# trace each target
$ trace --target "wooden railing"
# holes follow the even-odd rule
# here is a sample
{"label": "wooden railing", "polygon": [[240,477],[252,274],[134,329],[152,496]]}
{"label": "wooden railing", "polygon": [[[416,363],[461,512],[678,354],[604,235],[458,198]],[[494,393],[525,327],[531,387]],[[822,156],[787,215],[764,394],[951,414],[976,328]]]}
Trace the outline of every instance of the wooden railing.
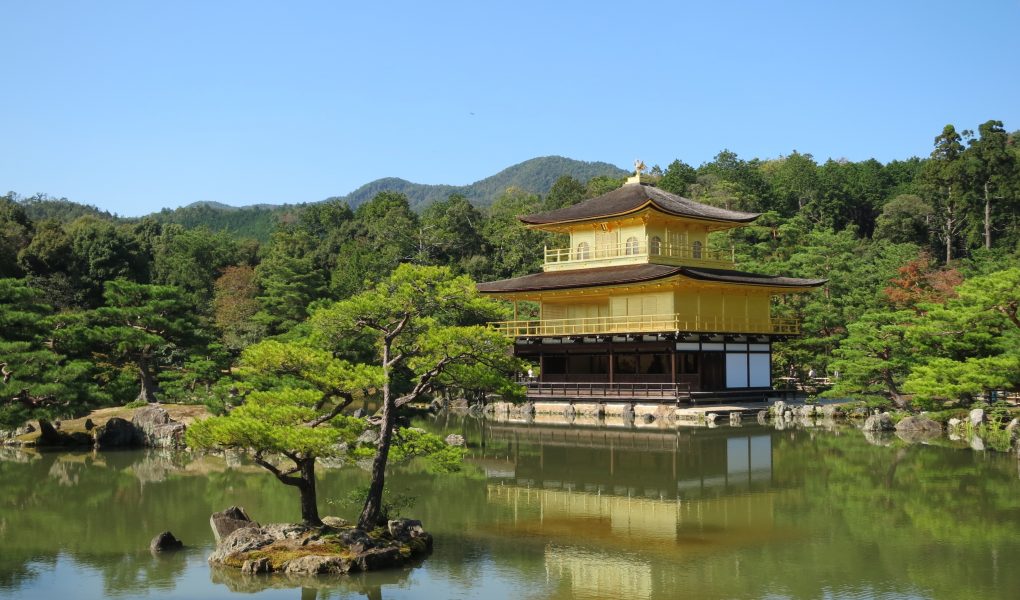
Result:
{"label": "wooden railing", "polygon": [[545,248],[545,265],[560,265],[566,263],[587,263],[626,258],[664,258],[710,266],[732,267],[735,263],[732,254],[708,249],[695,244],[670,244],[645,238],[640,240],[604,245],[581,246],[570,248]]}
{"label": "wooden railing", "polygon": [[763,321],[742,319],[702,318],[689,319],[675,314],[653,315],[535,320],[526,320],[495,322],[490,324],[509,337],[519,337],[540,336],[544,337],[607,334],[681,332],[718,333],[743,333],[796,335],[800,333],[799,320],[774,318]]}
{"label": "wooden railing", "polygon": [[690,384],[686,383],[619,383],[597,382],[548,382],[530,381],[525,383],[528,398],[552,399],[557,398],[584,399],[612,399],[623,400],[644,399],[678,401],[691,399]]}

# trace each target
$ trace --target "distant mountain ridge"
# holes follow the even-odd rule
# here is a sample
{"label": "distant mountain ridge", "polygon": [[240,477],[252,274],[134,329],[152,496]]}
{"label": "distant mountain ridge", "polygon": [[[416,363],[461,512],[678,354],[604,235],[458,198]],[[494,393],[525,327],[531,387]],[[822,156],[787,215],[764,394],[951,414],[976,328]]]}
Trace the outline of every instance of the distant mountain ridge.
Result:
{"label": "distant mountain ridge", "polygon": [[491,205],[497,197],[512,186],[531,193],[546,194],[558,178],[568,175],[584,183],[596,176],[622,177],[629,173],[609,163],[580,161],[559,156],[548,156],[534,158],[509,167],[495,174],[468,185],[461,186],[420,184],[393,177],[375,180],[358,188],[346,196],[339,197],[355,208],[383,191],[396,191],[406,195],[412,208],[419,210],[435,201],[442,200],[455,193],[463,195],[476,206],[483,207]]}
{"label": "distant mountain ridge", "polygon": [[[509,167],[493,175],[467,185],[421,184],[394,177],[383,178],[364,184],[345,196],[334,196],[320,201],[341,200],[356,208],[385,190],[405,194],[412,209],[420,212],[431,203],[445,199],[452,194],[461,194],[478,207],[488,207],[509,188],[517,188],[529,193],[546,195],[559,177],[568,175],[584,183],[595,177],[604,176],[619,178],[629,173],[609,163],[580,161],[559,156],[547,156],[534,158]],[[174,209],[166,208],[146,216],[165,223],[175,223],[189,228],[203,226],[215,231],[223,231],[240,236],[267,241],[280,218],[286,218],[301,207],[315,202],[292,204],[256,204],[238,207],[211,200],[202,200]],[[52,219],[68,222],[85,214],[99,218],[133,221],[138,219],[125,219],[94,207],[67,200],[40,196],[22,200],[25,210],[33,220]]]}
{"label": "distant mountain ridge", "polygon": [[[433,202],[445,199],[452,194],[461,194],[478,207],[488,207],[509,188],[514,187],[530,193],[545,195],[559,177],[568,175],[584,183],[597,176],[621,177],[627,175],[627,171],[608,163],[581,161],[558,156],[547,156],[530,159],[507,168],[493,175],[467,185],[421,184],[394,177],[381,178],[361,186],[345,196],[334,196],[324,200],[342,200],[355,209],[381,192],[390,191],[405,194],[413,210],[420,211]],[[266,240],[273,229],[277,217],[304,204],[262,204],[237,207],[213,201],[199,201],[176,209],[165,209],[150,216],[164,222],[176,223],[189,227],[204,225],[214,230],[224,230],[239,235]]]}

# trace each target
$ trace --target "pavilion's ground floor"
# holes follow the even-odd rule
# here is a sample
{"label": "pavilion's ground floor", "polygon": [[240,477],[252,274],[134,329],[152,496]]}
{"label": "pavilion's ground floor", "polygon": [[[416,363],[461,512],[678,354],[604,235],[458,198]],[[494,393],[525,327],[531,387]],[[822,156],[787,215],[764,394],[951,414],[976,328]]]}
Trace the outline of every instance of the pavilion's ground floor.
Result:
{"label": "pavilion's ground floor", "polygon": [[518,338],[514,346],[515,354],[531,366],[532,377],[527,380],[529,398],[548,398],[587,399],[602,396],[607,400],[643,400],[662,401],[712,397],[726,398],[741,397],[749,398],[760,397],[772,392],[772,345],[777,337],[768,335],[700,334],[659,334],[654,335],[541,338]]}

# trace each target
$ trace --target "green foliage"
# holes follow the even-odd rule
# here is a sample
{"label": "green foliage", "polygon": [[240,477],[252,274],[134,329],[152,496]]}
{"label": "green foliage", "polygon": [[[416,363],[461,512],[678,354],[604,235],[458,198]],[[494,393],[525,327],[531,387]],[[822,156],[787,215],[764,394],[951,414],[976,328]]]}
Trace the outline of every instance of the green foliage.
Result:
{"label": "green foliage", "polygon": [[555,210],[576,204],[585,199],[587,190],[584,184],[580,181],[568,175],[563,175],[553,184],[545,198],[543,206],[543,210]]}
{"label": "green foliage", "polygon": [[488,269],[489,260],[486,254],[487,244],[482,234],[481,227],[485,217],[463,196],[451,195],[447,200],[435,203],[427,207],[421,216],[421,260],[429,264],[447,265],[459,271],[474,274],[482,274]]}
{"label": "green foliage", "polygon": [[932,218],[932,207],[919,196],[912,194],[901,194],[888,201],[884,206],[881,213],[877,219],[875,237],[897,243],[911,243],[926,246],[930,239],[929,223]]}
{"label": "green foliage", "polygon": [[19,277],[22,273],[16,259],[20,250],[28,245],[30,241],[31,222],[23,208],[9,195],[0,197],[0,277]]}
{"label": "green foliage", "polygon": [[[386,521],[399,518],[409,509],[415,505],[416,499],[414,495],[386,492],[383,497],[380,517],[380,521]],[[334,505],[344,510],[349,511],[360,509],[369,491],[369,485],[362,485],[351,489],[345,494],[338,498],[326,500],[328,504]]]}
{"label": "green foliage", "polygon": [[[468,389],[479,384],[479,378],[489,382],[498,377],[506,378],[519,370],[519,364],[510,351],[511,341],[493,329],[478,324],[499,317],[503,311],[500,305],[478,293],[472,280],[463,276],[457,278],[449,268],[416,266],[402,264],[385,280],[360,294],[316,311],[311,320],[313,339],[316,343],[335,352],[345,348],[350,338],[358,338],[375,346],[375,356],[369,359],[382,369],[382,398],[380,436],[372,467],[372,485],[358,524],[366,528],[379,521],[386,468],[390,453],[399,454],[401,443],[393,447],[396,410],[437,390]],[[436,442],[407,431],[409,449],[440,455],[440,465],[449,465],[453,451],[435,447]]]}
{"label": "green foliage", "polygon": [[69,356],[60,345],[52,343],[50,333],[53,323],[49,317],[50,309],[35,290],[27,286],[23,280],[11,279],[0,279],[0,365],[6,375],[0,383],[0,427],[13,427],[31,418],[81,414],[106,398],[91,379],[94,367],[90,362]]}
{"label": "green foliage", "polygon": [[540,197],[517,190],[508,190],[505,194],[499,197],[491,207],[488,220],[484,223],[483,233],[493,249],[492,274],[494,278],[520,276],[538,271],[543,261],[543,247],[553,239],[549,234],[521,226],[518,216],[539,212],[541,208]]}
{"label": "green foliage", "polygon": [[184,229],[179,226],[166,226],[155,243],[152,271],[152,283],[175,286],[191,294],[200,306],[208,306],[213,294],[214,283],[224,269],[240,262],[240,246],[236,239],[225,233],[211,231],[204,226],[193,229]]}
{"label": "green foliage", "polygon": [[314,241],[305,231],[289,228],[282,228],[275,233],[267,252],[256,269],[257,282],[261,292],[258,299],[260,309],[253,319],[269,333],[280,333],[292,327],[306,318],[308,305],[323,295],[325,287],[324,274],[315,267],[313,255],[315,246]]}
{"label": "green foliage", "polygon": [[657,183],[657,186],[669,192],[682,196],[686,196],[690,186],[697,182],[697,173],[693,167],[679,160],[674,160],[667,168],[665,172]]}
{"label": "green foliage", "polygon": [[197,202],[187,206],[174,209],[165,209],[151,216],[161,223],[176,224],[188,229],[200,227],[206,227],[212,231],[221,232],[240,238],[249,238],[261,241],[268,241],[281,218],[294,209],[290,205],[272,206],[249,206],[238,208],[212,202]]}
{"label": "green foliage", "polygon": [[[104,306],[83,313],[79,318],[68,319],[57,332],[60,341],[77,352],[90,355],[97,364],[112,371],[131,368],[140,386],[137,398],[151,403],[157,399],[157,379],[164,371],[168,375],[194,373],[195,367],[200,367],[214,380],[217,366],[199,365],[197,361],[211,356],[207,337],[200,325],[192,303],[178,287],[147,285],[119,279],[105,283]],[[221,369],[227,365],[216,363]]]}
{"label": "green foliage", "polygon": [[907,331],[916,321],[916,315],[909,311],[876,311],[864,313],[860,319],[848,325],[848,336],[835,352],[837,359],[832,366],[840,371],[840,377],[829,394],[835,396],[860,393],[885,393],[898,400],[900,396],[902,383],[917,359],[907,339]]}
{"label": "green foliage", "polygon": [[461,469],[466,452],[465,448],[448,445],[443,439],[436,435],[417,428],[399,428],[395,433],[395,443],[390,456],[390,460],[396,463],[405,462],[419,457],[423,458],[429,466],[431,472],[442,473],[449,473],[456,472]]}

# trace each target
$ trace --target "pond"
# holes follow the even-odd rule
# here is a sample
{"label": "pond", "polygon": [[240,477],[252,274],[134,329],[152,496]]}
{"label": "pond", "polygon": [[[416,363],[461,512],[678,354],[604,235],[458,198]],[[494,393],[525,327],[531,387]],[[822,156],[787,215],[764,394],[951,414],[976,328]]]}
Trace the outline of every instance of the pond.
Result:
{"label": "pond", "polygon": [[[304,598],[731,598],[1016,598],[1020,593],[1020,481],[1017,459],[1011,455],[867,439],[857,430],[775,429],[758,426],[648,430],[489,423],[474,418],[445,415],[417,423],[439,433],[459,433],[467,438],[471,456],[461,474],[431,474],[424,464],[398,467],[389,480],[393,491],[416,498],[407,515],[421,519],[437,539],[435,552],[420,565],[408,569],[336,579],[253,577],[212,569],[204,562],[214,545],[208,515],[233,504],[244,506],[254,519],[265,522],[297,520],[297,493],[241,458],[153,452],[41,453],[0,450],[0,598]],[[354,467],[320,471],[320,512],[351,517],[355,511],[334,501],[367,480],[367,474]],[[153,558],[146,548],[151,537],[168,528],[189,546],[183,553]]]}

